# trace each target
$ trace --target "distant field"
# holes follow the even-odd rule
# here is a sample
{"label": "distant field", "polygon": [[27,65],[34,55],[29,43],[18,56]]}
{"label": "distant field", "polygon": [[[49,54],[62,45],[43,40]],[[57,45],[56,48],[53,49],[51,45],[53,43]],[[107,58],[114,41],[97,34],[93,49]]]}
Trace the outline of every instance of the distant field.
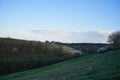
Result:
{"label": "distant field", "polygon": [[96,54],[84,56],[79,58],[63,62],[41,68],[31,70],[27,71],[21,72],[16,73],[7,75],[6,76],[2,76],[1,75],[0,80],[120,80],[120,50],[118,50],[114,51],[107,52],[104,54]]}

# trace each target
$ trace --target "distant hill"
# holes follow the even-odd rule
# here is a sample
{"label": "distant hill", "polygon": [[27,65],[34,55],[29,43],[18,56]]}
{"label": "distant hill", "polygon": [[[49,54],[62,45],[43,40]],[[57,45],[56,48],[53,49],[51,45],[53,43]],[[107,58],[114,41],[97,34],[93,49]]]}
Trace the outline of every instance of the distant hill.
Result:
{"label": "distant hill", "polygon": [[81,56],[79,55],[81,54],[75,54],[76,51],[78,51],[74,49],[69,47],[57,44],[48,42],[32,41],[23,40],[8,38],[0,38],[0,75],[11,73],[15,72],[20,71],[36,68],[41,67],[47,65],[53,64],[58,62],[63,61],[77,57]]}
{"label": "distant hill", "polygon": [[53,43],[65,45],[66,46],[71,47],[80,51],[87,53],[96,53],[97,52],[97,48],[98,49],[105,46],[109,45],[111,44],[103,43],[63,43],[59,42],[55,42]]}
{"label": "distant hill", "polygon": [[120,80],[120,50],[116,50],[108,52],[107,52],[103,54],[95,54],[83,56],[83,57],[71,60],[59,63],[49,66],[48,66],[41,68],[31,70],[27,71],[21,72],[16,73],[7,75],[6,76],[2,76],[1,75],[0,80]]}

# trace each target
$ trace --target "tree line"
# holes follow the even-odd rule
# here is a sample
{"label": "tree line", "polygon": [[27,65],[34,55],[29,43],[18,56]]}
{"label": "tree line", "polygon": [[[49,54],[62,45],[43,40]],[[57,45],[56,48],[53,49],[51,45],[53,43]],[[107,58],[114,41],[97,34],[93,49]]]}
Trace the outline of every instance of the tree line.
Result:
{"label": "tree line", "polygon": [[41,67],[47,65],[53,64],[58,62],[70,59],[77,57],[75,54],[70,54],[72,53],[67,52],[63,49],[62,45],[58,45],[53,43],[48,42],[32,41],[21,40],[8,38],[0,38],[0,75],[2,75],[15,72],[31,69]]}

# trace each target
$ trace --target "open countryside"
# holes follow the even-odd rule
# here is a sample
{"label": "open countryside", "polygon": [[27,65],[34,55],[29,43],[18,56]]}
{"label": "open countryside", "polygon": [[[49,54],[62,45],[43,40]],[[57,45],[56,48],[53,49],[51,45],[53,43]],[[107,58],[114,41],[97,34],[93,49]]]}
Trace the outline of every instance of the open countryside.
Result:
{"label": "open countryside", "polygon": [[0,0],[0,80],[120,80],[120,0]]}

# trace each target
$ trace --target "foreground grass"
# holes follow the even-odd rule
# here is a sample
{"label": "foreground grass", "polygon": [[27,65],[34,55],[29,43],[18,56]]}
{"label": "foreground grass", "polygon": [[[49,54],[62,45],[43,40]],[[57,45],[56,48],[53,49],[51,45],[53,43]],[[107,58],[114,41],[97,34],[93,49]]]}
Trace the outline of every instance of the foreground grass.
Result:
{"label": "foreground grass", "polygon": [[119,80],[120,78],[120,50],[116,50],[116,51],[107,52],[104,54],[96,54],[90,55],[75,59],[63,62],[49,66],[43,67],[44,68],[35,69],[27,71],[21,72],[16,73],[7,75],[6,76],[2,76],[1,75],[0,80]]}

